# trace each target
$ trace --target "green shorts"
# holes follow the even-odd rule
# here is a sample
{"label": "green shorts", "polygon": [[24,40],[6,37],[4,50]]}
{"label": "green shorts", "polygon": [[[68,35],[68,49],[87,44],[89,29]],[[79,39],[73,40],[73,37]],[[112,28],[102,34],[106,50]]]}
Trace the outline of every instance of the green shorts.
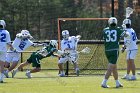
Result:
{"label": "green shorts", "polygon": [[40,63],[40,59],[38,55],[35,54],[37,53],[32,53],[30,57],[30,58],[27,59],[28,64],[29,63],[32,63],[32,66],[35,67],[39,67],[40,68],[41,67]]}
{"label": "green shorts", "polygon": [[119,55],[119,51],[117,50],[114,50],[110,51],[105,51],[106,56],[109,62],[109,63],[114,64],[118,63],[117,62],[118,57]]}

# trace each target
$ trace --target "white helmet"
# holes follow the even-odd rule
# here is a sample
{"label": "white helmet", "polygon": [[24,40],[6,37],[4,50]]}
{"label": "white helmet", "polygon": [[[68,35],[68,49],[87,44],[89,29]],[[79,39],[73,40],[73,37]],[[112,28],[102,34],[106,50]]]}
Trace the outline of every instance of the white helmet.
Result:
{"label": "white helmet", "polygon": [[52,46],[57,48],[58,44],[56,40],[50,40],[50,45],[52,45]]}
{"label": "white helmet", "polygon": [[118,25],[117,24],[117,19],[114,17],[110,17],[108,21],[108,23],[109,25],[114,24]]}
{"label": "white helmet", "polygon": [[131,20],[129,19],[124,19],[123,24],[126,24],[124,25],[129,24],[131,25]]}
{"label": "white helmet", "polygon": [[4,20],[0,20],[0,24],[3,28],[3,30],[6,26],[6,24]]}
{"label": "white helmet", "polygon": [[62,33],[62,35],[64,39],[68,39],[69,35],[69,31],[67,30],[63,30]]}
{"label": "white helmet", "polygon": [[22,30],[21,33],[22,37],[25,38],[32,38],[32,37],[29,32],[28,30]]}

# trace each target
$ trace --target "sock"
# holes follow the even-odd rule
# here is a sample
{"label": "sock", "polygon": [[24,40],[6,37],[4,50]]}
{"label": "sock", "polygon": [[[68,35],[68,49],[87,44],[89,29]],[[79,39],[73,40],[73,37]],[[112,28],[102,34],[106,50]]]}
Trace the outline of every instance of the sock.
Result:
{"label": "sock", "polygon": [[78,68],[75,69],[76,71],[80,69]]}
{"label": "sock", "polygon": [[114,80],[116,81],[116,85],[120,85],[121,84],[119,80]]}
{"label": "sock", "polygon": [[64,74],[64,71],[60,71],[61,74]]}
{"label": "sock", "polygon": [[9,70],[7,68],[6,73],[9,73]]}
{"label": "sock", "polygon": [[103,85],[107,85],[106,84],[108,80],[106,79],[105,78],[102,82]]}
{"label": "sock", "polygon": [[18,72],[18,68],[17,69],[16,67],[15,72]]}

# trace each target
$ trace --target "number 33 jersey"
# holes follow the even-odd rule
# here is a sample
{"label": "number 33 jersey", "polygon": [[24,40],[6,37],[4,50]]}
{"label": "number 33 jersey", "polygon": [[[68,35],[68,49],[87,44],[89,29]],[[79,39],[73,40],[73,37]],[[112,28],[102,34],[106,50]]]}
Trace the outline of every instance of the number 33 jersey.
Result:
{"label": "number 33 jersey", "polygon": [[23,51],[32,45],[33,45],[33,42],[28,39],[21,39],[16,37],[12,44],[14,48],[18,51],[22,52]]}
{"label": "number 33 jersey", "polygon": [[104,37],[105,51],[118,50],[119,50],[119,45],[120,37],[124,35],[125,31],[122,29],[118,27],[108,27],[104,29],[103,32],[103,37],[104,35],[103,39]]}

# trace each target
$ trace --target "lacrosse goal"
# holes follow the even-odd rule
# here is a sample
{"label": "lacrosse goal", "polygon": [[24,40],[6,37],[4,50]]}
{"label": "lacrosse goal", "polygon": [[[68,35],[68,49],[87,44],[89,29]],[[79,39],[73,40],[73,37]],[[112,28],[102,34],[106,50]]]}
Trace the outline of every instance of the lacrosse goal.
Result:
{"label": "lacrosse goal", "polygon": [[[82,36],[80,42],[78,44],[78,51],[80,51],[86,47],[88,47],[92,50],[91,51],[89,54],[85,54],[79,53],[79,58],[78,63],[80,70],[80,74],[104,74],[104,72],[107,66],[107,62],[108,63],[104,53],[104,48],[102,38],[103,40],[102,34],[103,28],[105,28],[106,27],[108,23],[107,22],[108,18],[58,18],[58,40],[59,46],[60,48],[60,43],[61,37],[62,39],[61,32],[64,30],[69,30],[71,36],[81,35]],[[69,70],[69,73],[72,73],[73,69],[73,65],[67,63],[65,67]]]}

